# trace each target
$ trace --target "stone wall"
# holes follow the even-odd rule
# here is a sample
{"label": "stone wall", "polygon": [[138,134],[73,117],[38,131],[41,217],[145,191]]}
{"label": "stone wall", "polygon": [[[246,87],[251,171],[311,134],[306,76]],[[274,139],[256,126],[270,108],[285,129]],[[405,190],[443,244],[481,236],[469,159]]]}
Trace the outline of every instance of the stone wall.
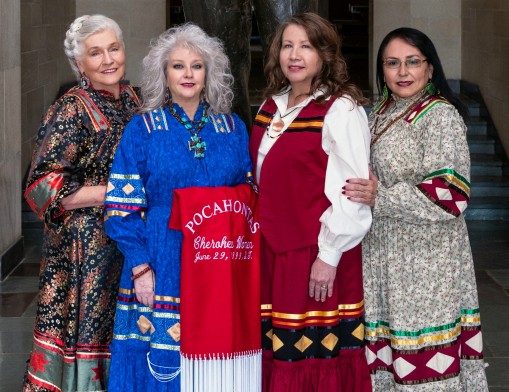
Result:
{"label": "stone wall", "polygon": [[55,99],[61,86],[75,80],[64,52],[63,42],[69,25],[75,18],[75,0],[21,0],[21,26],[17,27],[21,34],[21,129],[22,141],[21,178],[23,178],[29,166],[33,147],[41,119],[49,106]]}
{"label": "stone wall", "polygon": [[133,85],[139,85],[142,67],[142,59],[148,52],[150,40],[161,34],[166,28],[166,0],[76,0],[76,16],[87,14],[103,14],[115,20],[120,26],[123,32],[127,58],[126,65],[126,77]]}
{"label": "stone wall", "polygon": [[21,32],[21,120],[22,138],[21,177],[23,178],[28,168],[38,127],[42,116],[53,101],[62,86],[74,82],[75,79],[63,50],[63,41],[69,25],[78,15],[102,13],[116,20],[123,30],[127,54],[127,78],[137,86],[141,70],[141,60],[147,52],[150,39],[164,31],[166,24],[166,2],[162,0],[21,0],[21,28],[17,27]]}
{"label": "stone wall", "polygon": [[508,70],[509,58],[509,0],[464,0],[462,15],[463,19],[462,28],[462,79],[478,85],[503,145],[507,155],[509,155],[509,113],[508,109],[509,103],[509,74]]}
{"label": "stone wall", "polygon": [[19,30],[20,4],[16,1],[0,1],[0,25],[2,29],[0,36],[0,279],[4,278],[9,271],[23,259],[23,244],[21,234],[21,144],[20,119],[20,53],[20,34]]}
{"label": "stone wall", "polygon": [[370,78],[372,89],[376,90],[375,81],[376,57],[380,43],[387,33],[399,27],[412,27],[420,30],[430,37],[438,51],[447,79],[461,79],[462,54],[461,47],[461,28],[462,24],[461,9],[461,0],[371,0],[370,4],[373,23],[371,43],[372,43],[371,63],[370,68],[373,72]]}

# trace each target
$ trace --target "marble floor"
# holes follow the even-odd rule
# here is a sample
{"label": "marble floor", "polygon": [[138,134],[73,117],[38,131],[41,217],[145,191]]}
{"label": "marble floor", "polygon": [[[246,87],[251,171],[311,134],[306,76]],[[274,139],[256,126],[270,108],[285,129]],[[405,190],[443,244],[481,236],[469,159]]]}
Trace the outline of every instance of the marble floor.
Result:
{"label": "marble floor", "polygon": [[[484,347],[486,361],[489,365],[487,369],[488,381],[492,392],[509,392],[509,222],[483,221],[469,221],[468,224],[476,270],[483,325]],[[26,361],[29,355],[35,311],[35,300],[38,283],[37,279],[42,230],[40,224],[30,223],[23,228],[26,255],[25,260],[17,268],[0,286],[0,392],[10,392],[19,391]]]}

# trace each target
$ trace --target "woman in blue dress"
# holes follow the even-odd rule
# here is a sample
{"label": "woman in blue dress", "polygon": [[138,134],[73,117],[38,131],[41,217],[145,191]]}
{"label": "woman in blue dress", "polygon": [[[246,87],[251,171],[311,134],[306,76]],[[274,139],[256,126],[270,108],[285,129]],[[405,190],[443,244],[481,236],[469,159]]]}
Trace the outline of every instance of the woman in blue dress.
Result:
{"label": "woman in blue dress", "polygon": [[167,30],[159,37],[143,61],[142,91],[143,103],[140,113],[133,118],[126,128],[113,162],[106,199],[106,230],[108,235],[116,241],[125,258],[120,285],[113,336],[109,391],[180,391],[180,309],[180,263],[182,232],[168,229],[174,190],[194,186],[234,186],[245,182],[251,168],[248,150],[248,137],[244,123],[234,114],[230,113],[233,96],[231,86],[233,79],[230,72],[229,63],[220,41],[207,35],[198,26],[187,24]]}

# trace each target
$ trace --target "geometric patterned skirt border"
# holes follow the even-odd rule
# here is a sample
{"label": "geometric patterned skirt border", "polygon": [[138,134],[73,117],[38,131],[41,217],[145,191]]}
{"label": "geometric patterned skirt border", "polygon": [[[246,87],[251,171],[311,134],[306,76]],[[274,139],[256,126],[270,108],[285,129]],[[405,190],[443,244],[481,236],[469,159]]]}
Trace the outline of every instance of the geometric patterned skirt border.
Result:
{"label": "geometric patterned skirt border", "polygon": [[308,286],[311,267],[318,254],[317,245],[275,254],[264,240],[262,235],[261,258],[262,302],[261,310],[262,326],[262,391],[273,392],[310,392],[314,391],[327,392],[345,391],[366,392],[371,391],[371,381],[365,355],[364,342],[364,305],[363,298],[361,249],[360,245],[343,254],[337,270],[333,288],[333,296],[322,302],[308,296]]}
{"label": "geometric patterned skirt border", "polygon": [[482,353],[483,348],[479,314],[479,309],[463,309],[461,318],[447,325],[425,328],[419,331],[398,331],[391,329],[388,323],[381,322],[375,323],[366,323],[366,338],[368,342],[366,349],[366,356],[371,374],[379,381],[374,383],[378,391],[414,390],[425,391],[488,391]]}

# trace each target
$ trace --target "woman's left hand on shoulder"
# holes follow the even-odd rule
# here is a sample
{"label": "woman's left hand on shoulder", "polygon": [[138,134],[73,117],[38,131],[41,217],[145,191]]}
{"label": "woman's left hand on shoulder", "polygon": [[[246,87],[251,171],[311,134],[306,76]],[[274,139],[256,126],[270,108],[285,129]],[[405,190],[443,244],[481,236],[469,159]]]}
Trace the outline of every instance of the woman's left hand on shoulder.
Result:
{"label": "woman's left hand on shoulder", "polygon": [[342,194],[350,200],[359,203],[367,205],[371,207],[375,206],[376,197],[378,186],[378,179],[372,172],[370,168],[369,173],[369,179],[357,178],[348,179],[346,184],[342,189]]}

